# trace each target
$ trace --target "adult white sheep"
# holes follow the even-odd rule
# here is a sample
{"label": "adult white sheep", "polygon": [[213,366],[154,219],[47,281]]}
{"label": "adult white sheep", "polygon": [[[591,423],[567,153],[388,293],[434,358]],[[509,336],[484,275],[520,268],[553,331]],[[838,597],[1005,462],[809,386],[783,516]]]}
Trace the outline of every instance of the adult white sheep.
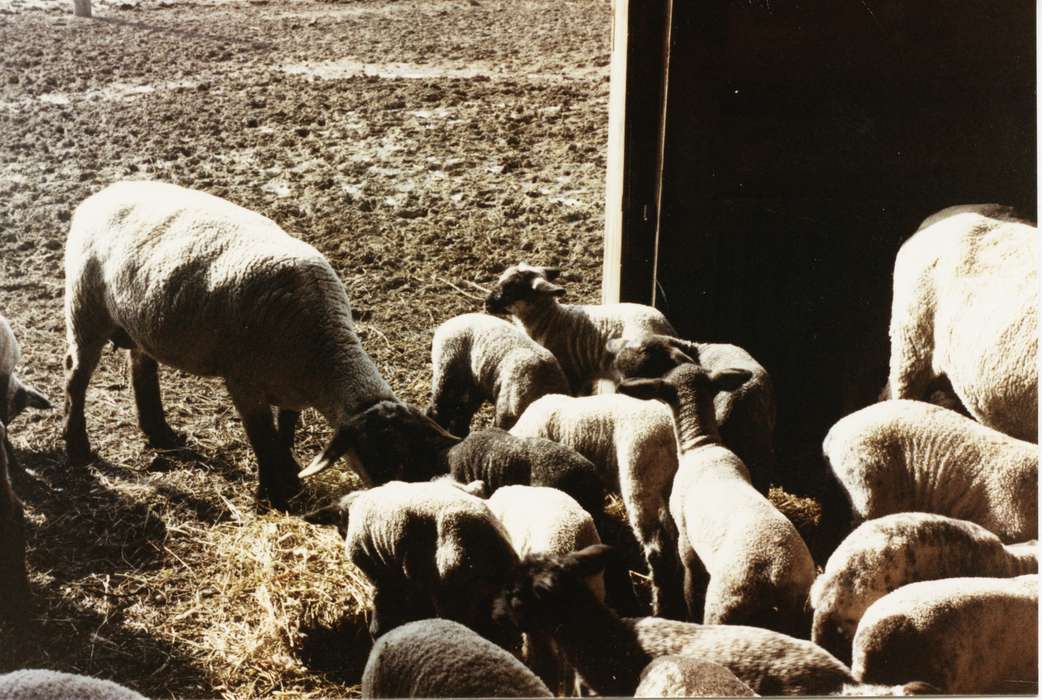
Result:
{"label": "adult white sheep", "polygon": [[[716,422],[713,400],[717,391],[733,391],[750,378],[748,370],[724,369],[711,372],[698,365],[685,362],[658,379],[628,379],[618,386],[619,392],[633,397],[664,402],[672,409],[680,458],[669,501],[669,509],[676,523],[681,560],[684,566],[684,590],[690,619],[707,623],[756,625],[794,634],[805,633],[809,615],[806,608],[809,589],[814,579],[815,567],[806,545],[790,521],[752,486],[747,468],[735,454],[723,445]],[[704,571],[710,575],[703,599]]]}
{"label": "adult white sheep", "polygon": [[373,612],[369,628],[374,639],[404,622],[434,617],[454,619],[510,649],[520,641],[490,622],[492,601],[518,559],[506,533],[483,500],[443,481],[412,483],[393,481],[378,487],[350,493],[304,517],[311,523],[336,525],[345,539],[345,552],[352,563],[368,577],[374,587]]}
{"label": "adult white sheep", "polygon": [[568,393],[568,383],[557,361],[551,352],[537,343],[511,323],[487,314],[471,313],[450,318],[436,329],[431,346],[432,378],[432,398],[428,414],[453,434],[465,436],[469,433],[471,420],[483,401],[491,401],[495,408],[494,426],[508,430],[532,401],[547,393]]}
{"label": "adult white sheep", "polygon": [[[0,619],[15,623],[24,622],[30,602],[30,591],[27,575],[23,507],[12,487],[6,449],[0,449]],[[6,442],[6,432],[3,422],[0,420],[0,437]]]}
{"label": "adult white sheep", "polygon": [[926,400],[932,381],[943,374],[964,406],[981,423],[1020,439],[1037,442],[1038,404],[1038,278],[1039,248],[1037,227],[1007,218],[999,209],[981,208],[992,216],[971,212],[940,214],[933,216],[899,249],[894,269],[894,289],[890,329],[891,351],[888,385],[888,398]]}
{"label": "adult white sheep", "polygon": [[947,693],[961,695],[984,693],[1037,693],[1038,676],[1038,575],[1026,575],[1013,578],[954,578],[914,583],[901,587],[872,604],[861,619],[854,639],[853,672],[862,681],[873,683],[898,683],[914,678],[927,682]]}
{"label": "adult white sheep", "polygon": [[1005,546],[997,536],[972,522],[926,513],[906,512],[886,516],[863,523],[846,538],[830,557],[824,570],[811,587],[811,605],[814,610],[812,640],[849,664],[853,638],[859,621],[868,607],[878,599],[901,586],[919,581],[972,576],[1009,577],[1038,572],[1037,542]]}
{"label": "adult white sheep", "polygon": [[745,350],[735,345],[712,343],[697,343],[669,336],[651,335],[633,339],[616,339],[608,342],[606,349],[610,358],[616,382],[631,378],[658,378],[680,364],[696,363],[710,370],[739,369],[749,372],[749,379],[733,391],[719,391],[714,398],[715,417],[724,444],[736,454],[748,468],[753,486],[764,495],[768,492],[774,472],[775,460],[773,438],[776,416],[776,405],[772,381],[764,368]]}
{"label": "adult white sheep", "polygon": [[824,457],[848,497],[855,523],[898,512],[923,511],[971,521],[998,535],[1005,542],[1020,542],[1037,538],[1038,447],[985,426],[948,409],[918,401],[898,400],[876,403],[841,419],[829,431],[823,443]]}
{"label": "adult white sheep", "polygon": [[[311,246],[286,234],[270,219],[209,194],[157,182],[119,182],[86,199],[73,214],[65,256],[66,282],[65,309],[67,333],[65,443],[70,464],[86,464],[91,456],[84,414],[86,389],[107,340],[130,350],[133,384],[140,425],[153,446],[176,447],[181,441],[166,422],[160,398],[157,362],[195,374],[223,378],[258,459],[261,494],[282,509],[299,489],[298,466],[292,454],[294,428],[301,409],[313,407],[338,431],[316,462],[328,464],[345,454],[363,480],[369,481],[365,468],[342,435],[344,425],[381,403],[400,403],[362,347],[354,331],[350,306],[343,284],[326,259]],[[272,419],[271,406],[278,407],[278,431]],[[426,418],[429,431],[445,431]]]}
{"label": "adult white sheep", "polygon": [[676,549],[676,529],[669,511],[669,495],[677,465],[676,441],[672,416],[666,406],[617,394],[577,397],[554,394],[542,397],[531,404],[510,432],[521,437],[542,437],[569,447],[588,459],[599,469],[603,483],[608,489],[620,493],[630,525],[643,551],[650,571],[652,594],[652,611],[667,617],[681,617],[685,611],[680,592],[680,569]]}
{"label": "adult white sheep", "polygon": [[145,700],[144,696],[131,689],[108,680],[88,676],[42,669],[24,669],[0,675],[0,697],[4,700],[66,700],[73,697],[82,700]]}
{"label": "adult white sheep", "polygon": [[361,681],[362,698],[546,697],[553,697],[547,687],[514,656],[457,622],[443,619],[428,619],[405,624],[389,632],[378,640],[369,655]]}
{"label": "adult white sheep", "polygon": [[[51,403],[45,396],[33,387],[19,378],[15,371],[21,356],[19,344],[7,319],[0,315],[0,422],[7,425],[26,408],[43,409],[51,409]],[[10,468],[14,468],[15,456],[10,440],[6,436],[1,446],[7,453]]]}
{"label": "adult white sheep", "polygon": [[559,298],[565,294],[565,289],[553,283],[560,273],[555,267],[538,267],[521,263],[505,270],[485,301],[485,310],[496,315],[512,314],[524,327],[529,336],[552,352],[567,377],[573,395],[590,394],[596,380],[610,378],[610,359],[606,353],[605,342],[614,338],[632,338],[654,333],[676,335],[671,325],[661,312],[651,306],[629,303],[593,305],[560,304]]}

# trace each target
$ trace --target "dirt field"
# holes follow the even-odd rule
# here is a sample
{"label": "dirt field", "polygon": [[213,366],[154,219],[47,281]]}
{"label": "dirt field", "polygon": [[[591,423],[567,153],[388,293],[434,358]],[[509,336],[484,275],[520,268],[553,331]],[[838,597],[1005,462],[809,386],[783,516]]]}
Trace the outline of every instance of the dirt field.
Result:
{"label": "dirt field", "polygon": [[[423,405],[429,398],[429,341],[435,325],[455,314],[480,309],[482,291],[505,266],[522,259],[562,266],[569,300],[596,301],[600,277],[608,87],[609,3],[604,0],[385,0],[333,2],[203,2],[95,1],[95,20],[74,19],[67,1],[0,0],[0,312],[10,319],[23,347],[22,374],[61,405],[64,344],[62,252],[70,213],[79,201],[114,180],[152,177],[206,190],[267,215],[326,254],[346,282],[363,342],[400,397]],[[368,650],[364,614],[368,593],[363,577],[344,563],[337,536],[283,514],[255,514],[255,468],[240,423],[220,384],[164,370],[164,395],[171,423],[188,436],[191,455],[163,455],[147,448],[137,427],[122,354],[107,351],[88,395],[88,428],[99,459],[88,469],[66,469],[60,435],[61,410],[23,414],[9,430],[26,473],[14,482],[27,505],[30,568],[37,603],[29,633],[0,628],[0,672],[32,665],[110,677],[152,697],[352,695]],[[319,450],[329,430],[317,415],[305,413],[298,436],[298,457],[305,462]],[[312,504],[357,484],[340,469],[309,484]]]}

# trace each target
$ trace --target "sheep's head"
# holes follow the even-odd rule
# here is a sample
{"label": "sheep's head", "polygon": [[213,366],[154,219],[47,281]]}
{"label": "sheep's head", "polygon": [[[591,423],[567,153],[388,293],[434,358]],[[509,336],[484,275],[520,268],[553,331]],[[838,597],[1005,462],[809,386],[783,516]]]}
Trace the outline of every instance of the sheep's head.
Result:
{"label": "sheep's head", "polygon": [[698,362],[697,346],[687,341],[664,335],[647,335],[640,338],[632,339],[617,338],[608,341],[605,348],[614,374],[617,381],[633,378],[655,378],[660,377],[681,364]]}
{"label": "sheep's head", "polygon": [[5,394],[5,400],[0,407],[0,419],[9,422],[27,408],[40,409],[51,409],[52,405],[46,397],[32,386],[21,381],[16,375],[12,374],[8,378],[7,386]]}
{"label": "sheep's head", "polygon": [[512,573],[495,603],[493,615],[497,622],[509,623],[526,632],[552,629],[585,605],[600,604],[584,579],[602,572],[614,550],[609,545],[597,544],[564,556],[542,555],[528,555]]}
{"label": "sheep's head", "polygon": [[351,504],[366,491],[362,490],[349,493],[330,503],[303,516],[306,522],[318,525],[330,525],[335,526],[342,537],[346,537],[349,521]]}
{"label": "sheep's head", "polygon": [[646,378],[628,379],[620,383],[617,388],[617,392],[641,399],[648,400],[657,399],[675,407],[686,402],[708,402],[709,410],[712,414],[712,399],[719,391],[735,391],[752,377],[752,373],[746,369],[731,368],[716,370],[710,370],[700,365],[692,363],[683,363],[658,378]]}
{"label": "sheep's head", "polygon": [[485,311],[491,314],[502,315],[519,312],[523,306],[551,301],[564,295],[566,289],[552,283],[559,275],[558,268],[531,266],[524,262],[507,269],[500,277],[496,285],[485,300]]}
{"label": "sheep's head", "polygon": [[368,485],[379,485],[391,480],[426,481],[444,471],[439,468],[439,455],[461,439],[450,434],[417,407],[392,400],[385,400],[352,417],[338,428],[333,438],[320,455],[306,468],[299,473],[301,477],[312,476],[332,466],[341,456],[345,456],[351,466]]}

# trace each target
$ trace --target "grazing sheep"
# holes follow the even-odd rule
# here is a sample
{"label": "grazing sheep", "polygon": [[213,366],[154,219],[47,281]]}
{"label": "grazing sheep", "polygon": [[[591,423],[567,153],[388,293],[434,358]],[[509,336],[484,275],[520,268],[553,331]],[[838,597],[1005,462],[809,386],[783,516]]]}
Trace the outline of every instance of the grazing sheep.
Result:
{"label": "grazing sheep", "polygon": [[512,314],[524,327],[529,336],[552,352],[566,375],[573,395],[589,394],[596,380],[609,378],[610,360],[605,353],[605,343],[612,338],[630,338],[652,333],[677,335],[662,313],[653,307],[629,303],[592,305],[561,304],[558,300],[565,292],[564,288],[552,283],[560,273],[556,268],[532,266],[522,263],[506,269],[484,303],[486,311],[496,315]]}
{"label": "grazing sheep", "polygon": [[971,522],[925,513],[897,513],[863,523],[840,544],[811,588],[811,605],[814,610],[812,639],[846,663],[850,663],[851,645],[859,620],[870,605],[891,591],[912,582],[970,576],[1007,577],[1038,572],[1036,542],[1004,546],[996,535]]}
{"label": "grazing sheep", "polygon": [[665,406],[616,394],[577,398],[561,395],[547,395],[533,402],[511,430],[512,434],[523,437],[542,437],[562,444],[576,451],[596,465],[606,486],[622,496],[629,522],[645,556],[651,576],[652,608],[655,614],[671,617],[683,616],[683,603],[680,597],[680,565],[676,557],[676,530],[669,512],[669,495],[677,465],[676,444],[672,416]]}
{"label": "grazing sheep", "polygon": [[469,313],[452,318],[439,326],[434,334],[431,351],[432,371],[432,399],[428,414],[453,434],[465,436],[469,433],[471,420],[483,401],[491,401],[495,407],[494,426],[508,430],[529,404],[538,397],[550,393],[568,393],[568,383],[557,361],[549,351],[534,341],[514,325],[489,314]]}
{"label": "grazing sheep", "polygon": [[724,444],[736,454],[748,468],[753,486],[762,493],[768,493],[775,466],[773,439],[776,416],[776,406],[773,385],[765,369],[744,349],[731,344],[697,343],[663,335],[651,335],[635,339],[616,339],[608,342],[606,350],[611,358],[616,382],[631,378],[657,378],[682,363],[697,363],[710,370],[736,368],[748,371],[751,378],[734,391],[719,391],[714,399],[715,416]]}
{"label": "grazing sheep", "polygon": [[509,621],[524,631],[549,631],[570,662],[594,691],[605,696],[631,696],[636,690],[642,670],[655,658],[670,655],[695,658],[723,665],[759,695],[822,695],[846,690],[856,682],[847,666],[813,643],[757,627],[725,625],[702,625],[658,618],[621,618],[597,599],[584,580],[603,568],[610,547],[595,545],[565,556],[528,556],[516,567],[495,606],[495,617]]}
{"label": "grazing sheep", "polygon": [[638,698],[693,697],[753,697],[757,696],[750,688],[725,667],[719,664],[694,658],[679,656],[660,656],[652,661],[642,672],[634,696]]}
{"label": "grazing sheep", "polygon": [[[86,199],[73,214],[65,255],[66,283],[65,306],[67,332],[65,441],[70,464],[86,464],[91,456],[84,415],[86,388],[108,340],[130,351],[133,384],[140,425],[152,445],[169,449],[182,443],[166,422],[160,398],[157,362],[199,375],[223,377],[260,465],[260,493],[282,510],[299,489],[298,466],[291,451],[298,412],[312,406],[338,431],[311,468],[329,464],[344,454],[363,480],[370,480],[344,436],[345,426],[376,405],[400,403],[356,337],[345,287],[326,259],[311,246],[285,233],[273,221],[217,197],[159,182],[119,182]],[[278,406],[278,429],[272,421],[272,406]],[[428,431],[442,429],[428,419]]]}
{"label": "grazing sheep", "polygon": [[546,686],[514,656],[457,622],[443,619],[428,619],[405,624],[387,633],[374,645],[363,671],[361,693],[364,698],[553,697]]}
{"label": "grazing sheep", "polygon": [[[806,545],[790,521],[751,485],[747,469],[732,451],[723,446],[715,417],[713,398],[718,391],[734,391],[751,376],[748,370],[724,369],[711,372],[696,364],[684,363],[658,379],[629,379],[619,385],[618,392],[643,399],[657,399],[667,403],[673,411],[680,460],[668,505],[677,527],[681,561],[684,566],[684,589],[690,618],[708,623],[759,625],[795,634],[805,633],[807,595],[815,574],[814,563]],[[709,575],[703,610],[702,588],[703,570]]]}
{"label": "grazing sheep", "polygon": [[[47,398],[32,386],[21,380],[14,371],[20,359],[20,347],[7,319],[0,315],[0,422],[7,425],[26,408],[43,409],[51,409],[51,404]],[[6,451],[10,469],[15,468],[15,455],[9,439],[5,437],[1,448]]]}
{"label": "grazing sheep", "polygon": [[490,512],[484,501],[444,482],[409,483],[393,481],[378,487],[346,494],[336,502],[307,515],[307,521],[318,524],[335,524],[345,539],[345,551],[350,561],[366,575],[375,588],[370,631],[374,639],[391,629],[411,620],[440,617],[456,620],[503,646],[515,646],[517,640],[490,623],[491,603],[518,558],[502,526]]}
{"label": "grazing sheep", "polygon": [[144,696],[128,688],[108,680],[81,675],[41,669],[24,669],[0,675],[0,697],[4,700],[66,700],[70,698],[76,698],[80,700],[145,700]]}
{"label": "grazing sheep", "polygon": [[1007,218],[1001,211],[984,209],[992,216],[972,212],[934,215],[898,250],[894,271],[894,290],[890,329],[891,353],[887,397],[898,399],[926,399],[931,383],[940,375],[946,376],[964,407],[979,422],[1019,439],[1037,442],[1038,404],[1038,270],[1039,248],[1037,227]]}
{"label": "grazing sheep", "polygon": [[853,647],[853,673],[863,681],[871,683],[898,683],[911,678],[921,679],[950,694],[1003,693],[1037,693],[1038,676],[1038,575],[1026,575],[1013,578],[954,578],[914,583],[902,587],[878,600],[867,609],[858,626]]}
{"label": "grazing sheep", "polygon": [[[27,577],[25,554],[24,514],[21,503],[14,491],[11,484],[6,450],[0,448],[0,619],[16,623],[24,621],[30,601],[30,590]],[[6,441],[6,430],[2,421],[0,424],[0,439]]]}
{"label": "grazing sheep", "polygon": [[903,511],[929,512],[972,521],[998,535],[1005,542],[1019,542],[1037,538],[1038,445],[1015,439],[944,408],[918,401],[896,400],[874,404],[841,419],[830,429],[823,444],[825,458],[849,499],[855,523]]}

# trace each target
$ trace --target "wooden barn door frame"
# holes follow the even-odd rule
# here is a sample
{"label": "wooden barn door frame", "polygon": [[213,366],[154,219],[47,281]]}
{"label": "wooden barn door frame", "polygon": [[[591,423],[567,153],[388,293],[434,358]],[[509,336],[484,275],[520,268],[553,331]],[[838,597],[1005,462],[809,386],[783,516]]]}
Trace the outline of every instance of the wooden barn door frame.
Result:
{"label": "wooden barn door frame", "polygon": [[673,0],[612,0],[612,49],[610,73],[609,120],[602,298],[603,303],[626,301],[654,304],[656,297],[657,259],[668,92],[668,82]]}

